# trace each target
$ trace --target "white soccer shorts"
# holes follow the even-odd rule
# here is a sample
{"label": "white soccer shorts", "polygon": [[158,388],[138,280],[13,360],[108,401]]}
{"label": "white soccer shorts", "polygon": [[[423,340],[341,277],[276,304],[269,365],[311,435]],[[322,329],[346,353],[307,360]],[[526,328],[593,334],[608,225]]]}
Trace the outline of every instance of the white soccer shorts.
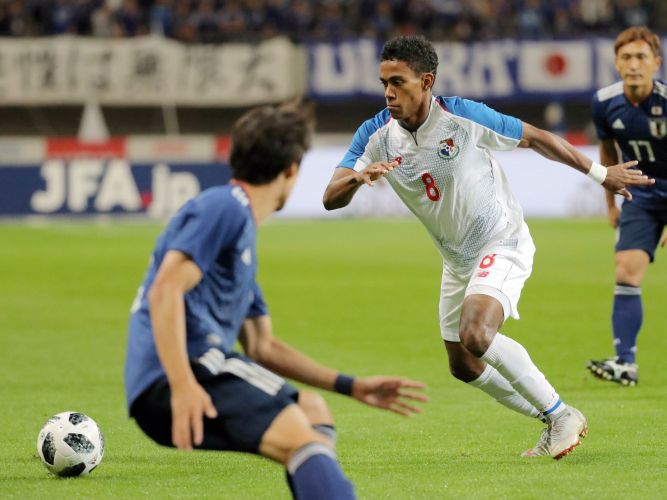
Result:
{"label": "white soccer shorts", "polygon": [[510,238],[504,237],[495,239],[484,248],[472,272],[464,277],[452,272],[447,266],[443,265],[439,312],[441,335],[445,341],[460,342],[459,327],[462,305],[466,296],[473,294],[481,294],[491,296],[500,302],[503,308],[505,321],[510,317],[519,320],[518,304],[523,286],[531,274],[535,249],[528,227],[524,223],[521,229],[515,232]]}

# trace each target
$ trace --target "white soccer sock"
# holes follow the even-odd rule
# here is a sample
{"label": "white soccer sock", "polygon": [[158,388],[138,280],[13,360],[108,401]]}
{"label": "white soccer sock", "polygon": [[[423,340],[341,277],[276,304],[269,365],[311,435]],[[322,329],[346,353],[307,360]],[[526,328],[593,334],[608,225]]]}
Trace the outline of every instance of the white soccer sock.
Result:
{"label": "white soccer sock", "polygon": [[493,398],[499,403],[514,411],[526,416],[537,418],[541,416],[541,413],[512,387],[510,383],[494,368],[488,363],[485,369],[479,377],[473,381],[467,382],[472,386],[478,388]]}
{"label": "white soccer sock", "polygon": [[551,419],[565,409],[565,405],[561,401],[556,391],[532,361],[525,348],[512,339],[497,332],[487,351],[480,358],[496,369],[511,385],[514,389],[547,418]]}

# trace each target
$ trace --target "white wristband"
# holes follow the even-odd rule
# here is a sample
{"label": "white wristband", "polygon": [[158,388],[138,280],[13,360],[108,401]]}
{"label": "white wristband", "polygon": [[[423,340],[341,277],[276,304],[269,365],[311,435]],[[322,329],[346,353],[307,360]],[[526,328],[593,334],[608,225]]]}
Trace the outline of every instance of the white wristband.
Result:
{"label": "white wristband", "polygon": [[587,176],[596,182],[596,183],[601,184],[605,181],[607,174],[607,168],[600,164],[595,162],[592,162],[589,172],[588,171]]}

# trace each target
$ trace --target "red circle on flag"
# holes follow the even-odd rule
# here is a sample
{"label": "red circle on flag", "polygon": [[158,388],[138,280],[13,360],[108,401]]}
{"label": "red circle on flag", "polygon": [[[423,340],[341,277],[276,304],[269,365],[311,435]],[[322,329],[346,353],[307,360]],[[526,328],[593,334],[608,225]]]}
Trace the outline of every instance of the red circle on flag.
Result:
{"label": "red circle on flag", "polygon": [[554,75],[561,75],[565,70],[567,65],[567,61],[563,55],[559,53],[553,53],[546,58],[545,63],[545,67],[548,72]]}

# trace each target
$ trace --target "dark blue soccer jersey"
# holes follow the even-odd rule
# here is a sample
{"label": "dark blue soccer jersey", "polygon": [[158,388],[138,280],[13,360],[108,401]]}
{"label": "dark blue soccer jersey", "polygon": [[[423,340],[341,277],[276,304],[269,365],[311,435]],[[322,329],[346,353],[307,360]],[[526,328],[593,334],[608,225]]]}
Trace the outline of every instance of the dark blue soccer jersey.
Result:
{"label": "dark blue soccer jersey", "polygon": [[655,80],[652,94],[642,102],[635,105],[625,95],[621,81],[599,90],[595,95],[593,101],[593,118],[599,139],[614,139],[622,152],[623,161],[639,160],[638,168],[648,175],[656,178],[656,184],[652,186],[630,188],[636,202],[642,204],[667,203],[667,84]]}
{"label": "dark blue soccer jersey", "polygon": [[146,389],[164,374],[157,354],[151,326],[147,293],[168,250],[177,250],[187,254],[204,274],[201,281],[185,295],[187,346],[189,358],[199,357],[212,347],[216,347],[226,353],[230,352],[237,339],[244,318],[267,314],[267,308],[256,280],[256,226],[248,198],[242,188],[236,184],[208,189],[185,204],[173,218],[157,241],[146,276],[133,306],[129,324],[128,348],[125,370],[125,381],[128,406]]}

